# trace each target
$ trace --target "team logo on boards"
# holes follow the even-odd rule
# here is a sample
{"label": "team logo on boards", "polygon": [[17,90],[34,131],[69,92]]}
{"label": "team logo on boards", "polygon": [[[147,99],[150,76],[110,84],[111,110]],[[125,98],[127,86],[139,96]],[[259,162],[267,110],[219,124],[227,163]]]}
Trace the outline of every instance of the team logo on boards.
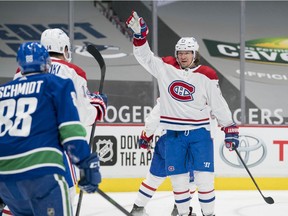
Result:
{"label": "team logo on boards", "polygon": [[190,84],[180,80],[176,80],[171,83],[168,88],[168,91],[172,98],[173,98],[176,100],[184,102],[192,101],[193,100],[193,96],[191,95],[195,92],[195,88],[194,86]]}
{"label": "team logo on boards", "polygon": [[[239,136],[239,146],[237,149],[239,152],[243,160],[247,166],[248,167],[254,167],[262,163],[266,157],[267,155],[267,149],[266,145],[262,139],[253,135],[243,134]],[[240,159],[230,152],[226,149],[224,142],[222,142],[219,149],[220,156],[223,161],[230,166],[237,168],[244,168],[243,164],[241,163]]]}
{"label": "team logo on boards", "polygon": [[[245,60],[250,62],[261,63],[278,64],[282,65],[288,64],[288,37],[278,37],[276,38],[264,38],[246,41],[245,42]],[[211,56],[216,57],[234,59],[240,59],[240,45],[235,43],[230,43],[204,39],[203,40]]]}
{"label": "team logo on boards", "polygon": [[95,136],[94,139],[92,151],[95,152],[97,152],[99,157],[100,163],[100,165],[105,166],[112,166],[116,164],[117,160],[117,141],[116,137],[112,136]]}

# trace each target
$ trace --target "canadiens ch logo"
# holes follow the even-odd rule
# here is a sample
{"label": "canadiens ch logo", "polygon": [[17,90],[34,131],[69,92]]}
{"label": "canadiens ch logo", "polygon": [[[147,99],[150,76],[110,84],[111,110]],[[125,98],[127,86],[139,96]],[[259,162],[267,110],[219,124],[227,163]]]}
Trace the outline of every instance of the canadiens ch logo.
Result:
{"label": "canadiens ch logo", "polygon": [[168,88],[168,91],[172,98],[173,98],[176,100],[184,102],[192,101],[193,100],[193,96],[191,95],[195,92],[195,88],[194,86],[190,84],[180,80],[176,80],[171,83]]}

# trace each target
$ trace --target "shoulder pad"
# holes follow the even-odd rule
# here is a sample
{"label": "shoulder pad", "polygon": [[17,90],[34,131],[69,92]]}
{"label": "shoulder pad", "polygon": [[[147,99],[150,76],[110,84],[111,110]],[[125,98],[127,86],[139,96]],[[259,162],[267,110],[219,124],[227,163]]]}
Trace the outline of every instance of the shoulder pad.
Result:
{"label": "shoulder pad", "polygon": [[215,70],[209,66],[201,65],[197,70],[196,68],[195,73],[200,73],[204,75],[210,79],[213,80],[217,80],[219,79],[217,74]]}
{"label": "shoulder pad", "polygon": [[52,59],[52,62],[59,62],[59,63],[67,65],[68,67],[74,69],[76,73],[87,81],[86,73],[83,69],[76,65],[72,63],[67,62],[63,60],[57,59]]}
{"label": "shoulder pad", "polygon": [[180,69],[180,66],[175,57],[171,56],[165,56],[167,57],[162,57],[162,60],[163,62],[171,65],[178,69]]}

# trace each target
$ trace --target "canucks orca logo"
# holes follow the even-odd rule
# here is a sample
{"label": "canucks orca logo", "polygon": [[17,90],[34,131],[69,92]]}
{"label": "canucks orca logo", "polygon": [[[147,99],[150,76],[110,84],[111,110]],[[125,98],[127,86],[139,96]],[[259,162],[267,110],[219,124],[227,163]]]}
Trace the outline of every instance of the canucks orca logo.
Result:
{"label": "canucks orca logo", "polygon": [[190,84],[180,80],[176,80],[171,83],[168,88],[168,91],[172,98],[173,98],[176,100],[185,102],[192,101],[193,99],[192,95],[195,91],[195,87],[194,86]]}

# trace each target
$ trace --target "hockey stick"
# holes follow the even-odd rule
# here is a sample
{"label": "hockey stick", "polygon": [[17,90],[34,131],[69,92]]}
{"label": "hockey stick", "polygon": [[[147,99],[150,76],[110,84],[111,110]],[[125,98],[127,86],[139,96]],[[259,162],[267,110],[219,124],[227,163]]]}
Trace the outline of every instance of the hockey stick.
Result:
{"label": "hockey stick", "polygon": [[[91,54],[98,63],[100,67],[101,71],[101,76],[100,80],[99,89],[98,88],[99,93],[102,93],[103,89],[104,82],[105,78],[106,70],[106,65],[104,60],[101,54],[94,45],[89,44],[87,47],[87,51]],[[118,204],[118,203],[108,196],[108,195],[98,188],[98,193],[104,198],[108,201],[125,214],[125,215],[132,216],[127,210]],[[77,206],[76,215],[74,216],[79,216],[80,212],[81,204],[82,204],[83,192],[81,189],[80,192]],[[92,126],[90,138],[89,143],[90,148],[92,149],[94,135],[96,126],[96,121]]]}
{"label": "hockey stick", "polygon": [[103,197],[117,208],[123,213],[128,216],[132,216],[132,214],[130,213],[124,208],[115,201],[105,193],[101,190],[99,189],[98,188],[98,193]]}
{"label": "hockey stick", "polygon": [[241,161],[246,170],[250,176],[256,187],[265,201],[265,202],[269,204],[273,204],[274,202],[273,198],[271,197],[264,197],[264,196],[261,191],[253,177],[245,163],[242,158],[240,154],[236,148],[235,151],[237,154],[237,155]]}
{"label": "hockey stick", "polygon": [[[97,51],[96,47],[90,44],[89,44],[86,49],[92,55],[99,65],[101,70],[101,76],[100,80],[99,89],[98,88],[99,93],[102,93],[103,89],[104,80],[105,80],[106,69],[106,65],[102,56],[98,50]],[[77,205],[76,214],[75,216],[79,216],[80,215],[81,203],[82,205],[83,192],[81,189],[80,191]],[[96,126],[96,122],[94,122],[92,126],[91,131],[89,142],[90,149],[92,149],[94,135]]]}

